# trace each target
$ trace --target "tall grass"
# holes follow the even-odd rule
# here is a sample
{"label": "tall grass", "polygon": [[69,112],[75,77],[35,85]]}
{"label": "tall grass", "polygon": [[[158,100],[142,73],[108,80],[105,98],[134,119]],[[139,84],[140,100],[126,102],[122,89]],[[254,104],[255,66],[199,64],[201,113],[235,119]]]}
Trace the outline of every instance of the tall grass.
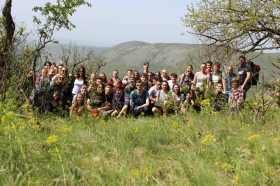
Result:
{"label": "tall grass", "polygon": [[[279,110],[271,110],[266,125],[252,122],[250,111],[244,111],[240,114],[232,115],[228,113],[215,113],[203,112],[199,114],[190,112],[184,115],[171,116],[166,119],[159,117],[122,118],[105,120],[88,116],[77,118],[54,118],[42,117],[37,121],[33,119],[25,119],[16,117],[9,107],[0,102],[1,117],[0,132],[0,145],[1,149],[0,162],[0,179],[1,185],[233,185],[237,184],[246,185],[279,185],[280,181],[280,147]],[[28,114],[28,108],[22,106],[21,112]]]}

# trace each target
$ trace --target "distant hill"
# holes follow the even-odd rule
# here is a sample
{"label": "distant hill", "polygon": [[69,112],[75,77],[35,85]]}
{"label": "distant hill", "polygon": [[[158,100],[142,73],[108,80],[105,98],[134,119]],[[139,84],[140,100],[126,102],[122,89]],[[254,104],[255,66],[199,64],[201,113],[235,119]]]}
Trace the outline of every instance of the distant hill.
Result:
{"label": "distant hill", "polygon": [[[175,72],[179,74],[184,71],[187,63],[186,52],[195,52],[200,45],[194,44],[163,43],[157,43],[153,44],[137,41],[131,41],[116,45],[113,47],[95,47],[85,46],[86,49],[93,48],[96,55],[100,55],[106,57],[106,61],[107,65],[100,70],[103,71],[110,76],[113,70],[115,69],[119,70],[120,76],[125,75],[127,69],[139,70],[143,70],[143,63],[147,60],[150,64],[150,70],[155,71],[159,70],[160,71],[164,68],[171,72]],[[262,69],[267,77],[271,72],[271,70],[275,70],[275,67],[269,62],[273,62],[277,63],[277,58],[279,58],[280,54],[276,53],[267,53],[259,56],[255,59],[253,61],[261,66],[261,71]],[[63,52],[60,45],[49,45],[50,52],[55,56],[58,56]],[[196,56],[194,61],[198,61],[196,66],[200,66],[200,63],[197,56]],[[233,59],[234,64],[238,64],[237,60]],[[68,47],[68,45],[62,45],[64,47]],[[195,71],[199,70],[196,67],[194,70]],[[82,46],[79,46],[80,50],[81,50]],[[279,73],[279,69],[277,72]]]}

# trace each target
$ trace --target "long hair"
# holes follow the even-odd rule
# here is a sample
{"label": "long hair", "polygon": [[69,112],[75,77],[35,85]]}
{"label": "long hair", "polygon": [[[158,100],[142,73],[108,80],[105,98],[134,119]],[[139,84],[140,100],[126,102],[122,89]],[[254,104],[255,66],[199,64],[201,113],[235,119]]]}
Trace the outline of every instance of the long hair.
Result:
{"label": "long hair", "polygon": [[[86,75],[85,67],[82,65],[78,67],[77,70],[77,74],[76,78],[78,79],[81,78],[85,79]],[[83,71],[83,73],[81,77],[79,73],[80,69],[84,70]]]}

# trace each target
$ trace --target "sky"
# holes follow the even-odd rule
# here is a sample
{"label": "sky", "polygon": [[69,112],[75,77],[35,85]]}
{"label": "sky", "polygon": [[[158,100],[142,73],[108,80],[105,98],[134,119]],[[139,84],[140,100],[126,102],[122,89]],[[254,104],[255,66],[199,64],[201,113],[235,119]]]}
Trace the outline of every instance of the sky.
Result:
{"label": "sky", "polygon": [[[75,13],[70,19],[77,27],[70,31],[64,29],[55,33],[55,37],[62,40],[85,41],[94,45],[105,46],[110,47],[124,42],[133,41],[141,41],[149,43],[181,43],[196,44],[197,42],[194,36],[189,34],[181,35],[182,33],[186,32],[187,28],[183,26],[181,19],[187,11],[186,6],[196,0],[111,0],[86,0],[93,5],[91,8],[85,6],[79,7]],[[32,11],[33,6],[42,6],[48,1],[52,3],[56,2],[56,0],[13,0],[12,14],[15,19],[15,23],[24,22],[29,30],[35,30],[36,28],[33,22],[33,15],[39,15]],[[0,0],[0,5],[3,5],[4,0]]]}

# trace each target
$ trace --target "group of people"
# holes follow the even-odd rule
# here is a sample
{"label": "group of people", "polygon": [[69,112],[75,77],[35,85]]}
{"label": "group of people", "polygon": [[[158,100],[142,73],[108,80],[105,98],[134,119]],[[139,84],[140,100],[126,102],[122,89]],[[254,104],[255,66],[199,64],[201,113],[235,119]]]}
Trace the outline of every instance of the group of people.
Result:
{"label": "group of people", "polygon": [[239,56],[239,62],[238,73],[234,74],[232,65],[227,67],[227,73],[221,72],[221,63],[208,61],[201,64],[199,72],[193,73],[193,68],[191,64],[186,67],[186,72],[178,76],[175,72],[169,75],[167,70],[152,72],[149,71],[149,62],[145,62],[143,66],[143,71],[127,69],[127,74],[123,79],[119,78],[117,70],[114,70],[111,78],[107,78],[106,74],[102,72],[98,74],[87,74],[84,66],[78,66],[76,75],[70,74],[67,67],[62,64],[57,65],[54,63],[46,62],[39,76],[33,82],[33,71],[29,72],[28,76],[32,85],[36,85],[30,95],[30,101],[39,108],[41,112],[50,113],[57,113],[64,109],[71,116],[76,115],[80,116],[84,113],[90,112],[95,116],[99,115],[119,117],[123,115],[131,115],[136,117],[142,114],[147,115],[163,114],[166,118],[170,112],[185,112],[190,109],[194,109],[197,113],[201,111],[201,101],[208,96],[210,90],[213,96],[213,102],[210,103],[216,111],[222,110],[227,102],[228,102],[232,111],[237,110],[246,98],[246,94],[250,87],[251,67],[247,64],[244,56]]}

